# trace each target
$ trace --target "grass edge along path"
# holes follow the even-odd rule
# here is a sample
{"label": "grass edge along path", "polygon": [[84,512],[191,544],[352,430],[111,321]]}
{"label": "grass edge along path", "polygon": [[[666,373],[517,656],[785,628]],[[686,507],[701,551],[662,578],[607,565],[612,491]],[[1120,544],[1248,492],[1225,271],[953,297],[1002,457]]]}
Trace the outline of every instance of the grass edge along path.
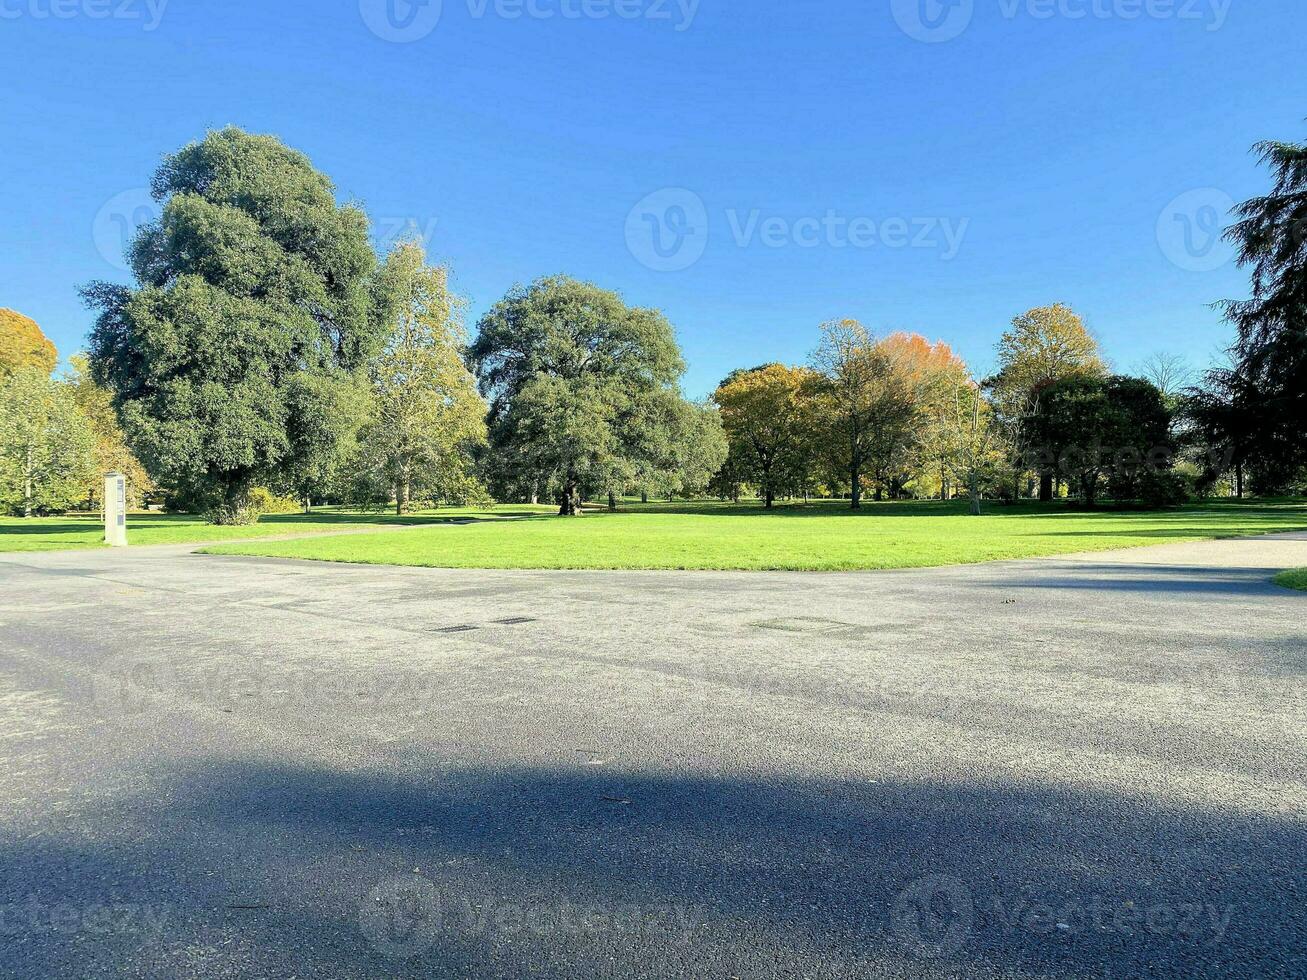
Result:
{"label": "grass edge along path", "polygon": [[1307,505],[1297,501],[1256,504],[1209,503],[1163,512],[1125,511],[1076,512],[1061,505],[993,506],[985,517],[969,517],[962,503],[908,502],[869,505],[857,515],[833,503],[785,508],[774,511],[725,505],[631,508],[614,514],[596,513],[580,519],[547,518],[414,529],[400,535],[365,534],[343,537],[209,547],[203,553],[422,567],[566,570],[749,570],[840,571],[931,567],[1041,557],[1169,543],[1240,537],[1307,529]]}

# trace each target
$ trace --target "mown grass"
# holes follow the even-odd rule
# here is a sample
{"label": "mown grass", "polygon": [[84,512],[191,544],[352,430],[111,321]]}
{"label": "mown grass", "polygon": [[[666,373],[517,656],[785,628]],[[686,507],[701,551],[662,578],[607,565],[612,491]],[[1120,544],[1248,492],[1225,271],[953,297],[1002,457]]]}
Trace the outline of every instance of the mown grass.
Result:
{"label": "mown grass", "polygon": [[1275,577],[1275,583],[1290,589],[1307,592],[1307,568],[1287,571]]}
{"label": "mown grass", "polygon": [[[462,520],[500,520],[549,512],[549,508],[510,506],[482,508],[448,508],[398,517],[390,513],[374,513],[332,509],[321,510],[310,514],[267,515],[254,525],[223,527],[210,525],[197,516],[152,513],[132,514],[128,520],[130,545],[184,544],[331,532],[391,526],[431,524],[435,525]],[[94,515],[44,518],[0,518],[0,552],[24,552],[104,547],[102,522]]]}
{"label": "mown grass", "polygon": [[628,506],[616,514],[596,512],[578,520],[544,516],[512,521],[423,528],[395,533],[210,547],[205,553],[253,555],[359,563],[458,568],[802,570],[842,570],[923,567],[1042,556],[1164,543],[1307,529],[1307,503],[1288,501],[1269,503],[1209,503],[1163,512],[1113,511],[1075,512],[1060,504],[992,505],[984,517],[970,517],[963,502],[915,502],[870,504],[858,514],[835,502],[786,506],[769,513],[754,505],[733,506],[710,504]]}

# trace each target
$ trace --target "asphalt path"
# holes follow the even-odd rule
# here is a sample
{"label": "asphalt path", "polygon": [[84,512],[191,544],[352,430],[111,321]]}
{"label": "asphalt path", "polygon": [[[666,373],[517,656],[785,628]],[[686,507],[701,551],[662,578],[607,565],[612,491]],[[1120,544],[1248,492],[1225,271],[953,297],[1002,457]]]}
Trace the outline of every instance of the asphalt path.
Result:
{"label": "asphalt path", "polygon": [[1307,597],[1269,584],[1274,570],[1307,563],[1307,534],[932,570],[833,574],[442,571],[199,556],[186,547],[0,555],[0,975],[16,977],[1079,977],[1307,975]]}

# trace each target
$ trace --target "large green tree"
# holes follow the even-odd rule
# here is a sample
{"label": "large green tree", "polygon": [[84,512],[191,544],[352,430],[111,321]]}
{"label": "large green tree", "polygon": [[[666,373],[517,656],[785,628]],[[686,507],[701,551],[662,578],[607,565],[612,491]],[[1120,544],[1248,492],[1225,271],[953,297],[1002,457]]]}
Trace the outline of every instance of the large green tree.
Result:
{"label": "large green tree", "polygon": [[1072,481],[1083,504],[1094,505],[1107,479],[1117,499],[1133,497],[1143,475],[1169,469],[1171,462],[1171,417],[1160,391],[1147,380],[1124,376],[1096,377],[1078,373],[1053,384],[1043,391],[1039,413],[1029,416],[1027,439],[1045,459],[1043,469]]}
{"label": "large green tree", "polygon": [[101,312],[92,336],[92,362],[97,378],[112,389],[130,441],[156,478],[225,523],[250,519],[248,492],[257,483],[284,484],[314,467],[313,458],[340,435],[331,425],[316,424],[338,403],[337,389],[350,385],[382,339],[389,303],[373,281],[376,259],[367,239],[367,220],[360,208],[338,205],[331,182],[305,156],[274,139],[228,127],[166,158],[153,179],[152,192],[163,205],[160,220],[143,228],[128,251],[136,286],[92,284],[85,296]]}
{"label": "large green tree", "polygon": [[689,402],[674,390],[664,390],[637,402],[637,412],[629,419],[631,444],[636,465],[634,482],[646,497],[649,491],[670,495],[689,496],[706,490],[709,483],[722,467],[727,457],[728,445],[718,409],[711,404]]}
{"label": "large green tree", "polygon": [[1246,418],[1229,426],[1250,436],[1249,451],[1264,489],[1273,490],[1291,486],[1295,474],[1307,465],[1307,202],[1307,144],[1275,141],[1257,145],[1256,150],[1275,178],[1270,193],[1248,200],[1237,209],[1238,221],[1228,230],[1228,237],[1237,245],[1239,262],[1251,270],[1251,297],[1225,304],[1226,315],[1238,330],[1233,377],[1215,379],[1215,386],[1240,393],[1230,404]]}
{"label": "large green tree", "polygon": [[627,307],[617,294],[567,277],[553,277],[515,288],[483,317],[468,356],[489,404],[491,463],[498,484],[525,496],[556,492],[562,515],[579,515],[582,495],[632,483],[646,461],[640,445],[641,427],[632,421],[648,415],[647,400],[675,394],[684,366],[671,325],[658,310]]}

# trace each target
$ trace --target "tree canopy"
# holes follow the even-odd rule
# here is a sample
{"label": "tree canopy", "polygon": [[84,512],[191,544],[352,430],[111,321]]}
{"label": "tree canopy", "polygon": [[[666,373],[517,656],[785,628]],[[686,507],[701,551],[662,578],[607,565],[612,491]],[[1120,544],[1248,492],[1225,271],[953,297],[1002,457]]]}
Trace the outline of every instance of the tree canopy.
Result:
{"label": "tree canopy", "polygon": [[424,248],[419,242],[402,242],[390,254],[381,275],[387,292],[396,299],[394,326],[380,353],[369,365],[371,395],[367,421],[358,436],[361,476],[395,500],[397,514],[405,514],[412,499],[433,500],[476,494],[470,474],[472,448],[484,442],[486,407],[462,358],[466,339],[460,316],[460,302],[449,292],[447,269],[427,265]]}
{"label": "tree canopy", "polygon": [[0,380],[22,368],[35,368],[49,375],[54,371],[57,361],[56,347],[44,334],[35,321],[11,309],[0,308]]}
{"label": "tree canopy", "polygon": [[769,364],[748,371],[736,372],[727,378],[714,394],[729,442],[731,460],[726,463],[746,480],[760,487],[766,508],[772,508],[778,495],[802,489],[809,477],[815,453],[815,397],[819,388],[820,376],[810,368]]}
{"label": "tree canopy", "polygon": [[659,416],[654,400],[680,397],[677,384],[685,367],[671,325],[658,310],[627,307],[617,294],[567,277],[552,277],[514,288],[483,317],[467,357],[489,402],[490,441],[496,468],[493,478],[502,492],[532,498],[541,493],[556,493],[562,514],[579,514],[581,494],[630,486],[643,473],[667,468],[667,460],[648,428]]}
{"label": "tree canopy", "polygon": [[390,301],[377,282],[365,215],[355,207],[338,205],[331,182],[302,154],[271,138],[228,127],[168,157],[153,178],[152,191],[163,206],[161,219],[142,228],[129,250],[136,286],[93,284],[84,293],[100,314],[92,335],[91,356],[96,377],[112,389],[130,439],[153,474],[223,522],[248,519],[247,493],[256,482],[283,483],[338,433],[329,425],[313,424],[337,404],[336,389],[349,384],[382,340]]}
{"label": "tree canopy", "polygon": [[0,443],[0,509],[25,516],[68,509],[83,499],[87,484],[95,478],[95,437],[87,420],[70,397],[65,387],[41,367],[25,366],[0,381]]}
{"label": "tree canopy", "polygon": [[1238,330],[1233,377],[1223,377],[1221,371],[1215,372],[1214,387],[1239,394],[1231,403],[1248,418],[1232,426],[1246,434],[1249,454],[1257,460],[1266,490],[1285,489],[1294,482],[1294,473],[1307,465],[1307,440],[1302,436],[1307,425],[1307,143],[1275,142],[1260,143],[1255,149],[1275,178],[1270,193],[1248,200],[1237,209],[1238,221],[1228,230],[1228,238],[1237,245],[1239,263],[1251,270],[1251,296],[1224,304],[1226,315]]}

